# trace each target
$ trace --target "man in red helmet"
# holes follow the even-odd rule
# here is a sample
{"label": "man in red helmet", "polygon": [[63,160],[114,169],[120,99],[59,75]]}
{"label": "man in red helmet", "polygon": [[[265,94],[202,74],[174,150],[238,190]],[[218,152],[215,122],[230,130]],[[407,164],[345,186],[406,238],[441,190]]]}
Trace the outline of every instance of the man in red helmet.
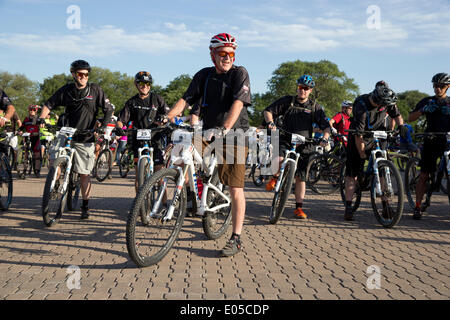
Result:
{"label": "man in red helmet", "polygon": [[[197,72],[183,96],[169,112],[168,117],[171,121],[184,110],[187,105],[194,105],[201,101],[200,107],[196,109],[192,116],[194,124],[200,116],[203,121],[203,130],[218,129],[225,135],[231,130],[241,129],[245,131],[249,129],[247,106],[251,105],[250,83],[247,70],[243,67],[234,65],[237,45],[234,37],[226,33],[214,35],[210,42],[210,54],[214,67],[205,68]],[[234,151],[234,162],[226,164],[226,158],[218,167],[221,183],[229,187],[231,196],[233,233],[231,238],[221,252],[221,256],[231,256],[241,251],[242,247],[240,237],[243,227],[246,206],[244,192],[245,170],[245,160],[240,162],[236,155],[247,154],[247,148],[236,143],[230,147],[225,145],[223,150]]]}

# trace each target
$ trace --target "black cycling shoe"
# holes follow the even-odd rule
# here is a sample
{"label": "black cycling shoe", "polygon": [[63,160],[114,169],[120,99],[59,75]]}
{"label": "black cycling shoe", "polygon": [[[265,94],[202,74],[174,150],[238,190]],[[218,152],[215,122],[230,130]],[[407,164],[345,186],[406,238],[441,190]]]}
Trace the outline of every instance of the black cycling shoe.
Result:
{"label": "black cycling shoe", "polygon": [[223,257],[230,257],[242,251],[242,245],[240,240],[236,238],[230,238],[224,248],[220,251],[220,255]]}
{"label": "black cycling shoe", "polygon": [[423,212],[422,214],[421,209],[416,207],[414,210],[413,217],[413,219],[418,220],[420,220],[422,218]]}
{"label": "black cycling shoe", "polygon": [[89,218],[89,208],[85,207],[82,206],[81,209],[81,219],[83,219],[84,220]]}
{"label": "black cycling shoe", "polygon": [[352,207],[347,207],[345,208],[344,219],[347,221],[352,221],[354,220],[353,215],[353,211]]}

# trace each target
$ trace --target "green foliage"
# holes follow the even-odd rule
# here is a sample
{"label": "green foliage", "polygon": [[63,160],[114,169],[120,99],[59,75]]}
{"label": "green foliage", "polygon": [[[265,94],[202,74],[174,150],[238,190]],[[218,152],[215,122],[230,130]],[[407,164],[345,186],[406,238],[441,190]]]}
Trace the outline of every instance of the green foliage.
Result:
{"label": "green foliage", "polygon": [[[403,91],[405,92],[398,93],[398,98],[397,105],[402,116],[405,122],[407,122],[409,113],[414,110],[418,102],[429,95],[425,93],[415,90]],[[422,117],[417,120],[411,123],[410,123],[414,128],[415,132],[419,132],[423,131],[425,122],[424,123],[425,117]]]}
{"label": "green foliage", "polygon": [[[163,97],[167,104],[172,107],[183,95],[187,89],[192,79],[188,74],[182,74],[174,79],[168,84],[166,88],[162,89],[159,94]],[[185,113],[189,112],[185,109]]]}
{"label": "green foliage", "polygon": [[27,107],[31,104],[36,104],[38,101],[39,91],[39,87],[38,83],[30,80],[23,74],[11,74],[8,72],[0,72],[0,86],[6,93],[11,100],[17,112],[21,118],[24,118],[27,113]]}

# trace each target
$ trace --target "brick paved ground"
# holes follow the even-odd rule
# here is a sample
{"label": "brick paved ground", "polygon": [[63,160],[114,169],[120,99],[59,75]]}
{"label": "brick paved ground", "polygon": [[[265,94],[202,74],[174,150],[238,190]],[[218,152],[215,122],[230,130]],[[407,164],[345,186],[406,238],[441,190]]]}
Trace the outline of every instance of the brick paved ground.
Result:
{"label": "brick paved ground", "polygon": [[[449,245],[450,215],[447,199],[442,195],[436,196],[427,216],[421,221],[412,221],[409,206],[405,203],[406,212],[396,229],[384,229],[377,224],[366,198],[354,222],[344,222],[343,208],[338,196],[317,196],[308,191],[304,209],[310,217],[306,222],[292,218],[293,198],[289,203],[290,207],[277,225],[269,225],[267,217],[272,195],[247,183],[247,214],[243,236],[244,252],[232,258],[218,258],[217,253],[224,245],[231,232],[217,241],[206,240],[198,218],[186,218],[178,240],[165,259],[155,266],[143,269],[138,269],[128,257],[125,238],[125,222],[134,194],[131,179],[120,179],[115,170],[113,179],[93,186],[92,215],[90,220],[80,221],[79,212],[65,213],[59,225],[51,228],[44,227],[40,213],[40,206],[44,179],[31,178],[24,181],[14,180],[14,200],[10,210],[0,214],[0,299],[243,299],[450,299]],[[381,289],[367,288],[368,266],[379,266]],[[73,275],[67,273],[70,265],[78,266],[81,278],[81,289],[70,289],[67,284]]]}

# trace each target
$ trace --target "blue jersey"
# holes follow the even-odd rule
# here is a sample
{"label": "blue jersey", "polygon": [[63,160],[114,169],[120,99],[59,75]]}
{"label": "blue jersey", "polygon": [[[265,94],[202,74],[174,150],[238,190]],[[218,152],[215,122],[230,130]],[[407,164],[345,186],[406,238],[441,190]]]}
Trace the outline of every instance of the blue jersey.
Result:
{"label": "blue jersey", "polygon": [[403,124],[408,128],[408,131],[406,139],[405,139],[401,137],[400,138],[400,143],[411,143],[413,142],[412,137],[411,135],[414,131],[411,125],[407,124]]}

